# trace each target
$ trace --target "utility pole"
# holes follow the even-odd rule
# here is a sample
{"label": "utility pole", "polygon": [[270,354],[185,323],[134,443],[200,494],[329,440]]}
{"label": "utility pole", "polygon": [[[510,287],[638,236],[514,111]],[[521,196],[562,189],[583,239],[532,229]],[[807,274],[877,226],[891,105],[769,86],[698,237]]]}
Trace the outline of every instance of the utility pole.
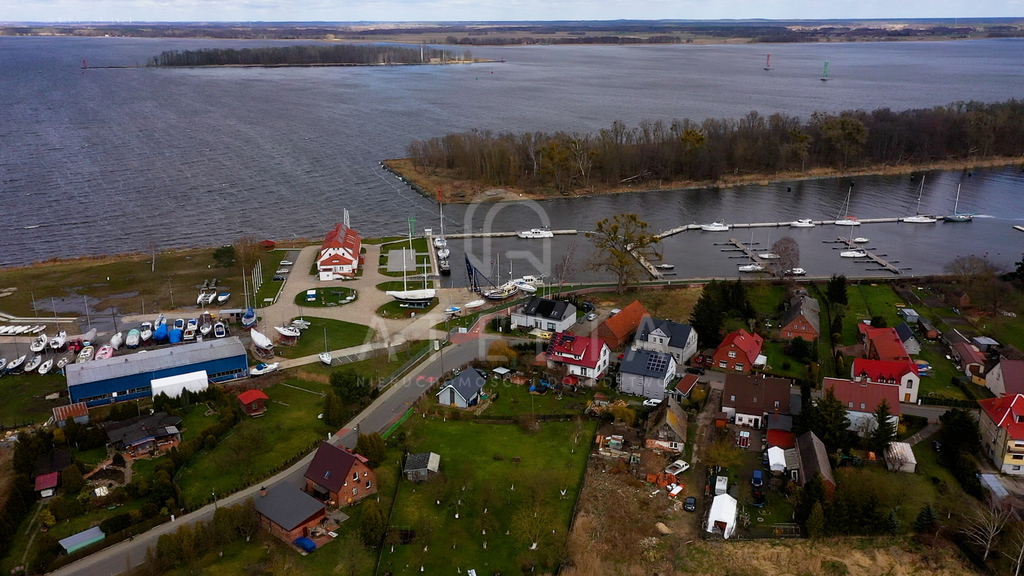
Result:
{"label": "utility pole", "polygon": [[171,284],[171,277],[169,276],[167,277],[168,281],[168,285],[170,298],[170,304],[172,309],[174,308],[173,297],[173,292]]}

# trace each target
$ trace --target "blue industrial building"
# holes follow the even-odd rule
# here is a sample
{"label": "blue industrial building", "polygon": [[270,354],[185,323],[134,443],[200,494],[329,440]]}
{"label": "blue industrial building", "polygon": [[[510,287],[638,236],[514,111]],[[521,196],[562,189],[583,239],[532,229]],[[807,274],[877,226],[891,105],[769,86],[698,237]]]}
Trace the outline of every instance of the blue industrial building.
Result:
{"label": "blue industrial building", "polygon": [[71,403],[84,402],[90,407],[152,396],[152,380],[201,371],[206,371],[209,382],[221,382],[246,377],[248,373],[248,361],[245,349],[238,337],[228,337],[146,351],[78,364],[70,364],[65,367]]}

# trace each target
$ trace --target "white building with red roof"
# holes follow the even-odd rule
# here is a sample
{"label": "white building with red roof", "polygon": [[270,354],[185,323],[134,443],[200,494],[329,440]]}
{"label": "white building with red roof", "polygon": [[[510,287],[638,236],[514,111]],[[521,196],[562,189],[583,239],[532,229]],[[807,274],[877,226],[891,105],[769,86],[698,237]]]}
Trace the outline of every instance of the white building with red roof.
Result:
{"label": "white building with red roof", "polygon": [[894,385],[898,386],[898,401],[906,403],[917,403],[920,386],[920,377],[916,363],[910,360],[892,361],[857,358],[853,362],[851,370],[851,379],[855,381],[864,381]]}
{"label": "white building with red roof", "polygon": [[320,280],[327,280],[346,279],[354,277],[360,264],[361,238],[355,230],[343,224],[336,224],[334,228],[326,235],[319,252],[317,259],[317,267]]}
{"label": "white building with red roof", "polygon": [[1016,394],[1014,395],[977,401],[983,411],[979,420],[982,439],[983,450],[1003,474],[1024,475],[1024,395]]}
{"label": "white building with red roof", "polygon": [[592,385],[605,374],[609,366],[611,353],[609,346],[602,339],[580,336],[559,332],[553,335],[549,344],[547,352],[547,362],[549,367],[553,368],[558,365],[564,365],[570,375],[579,377],[588,384]]}
{"label": "white building with red roof", "polygon": [[878,426],[874,413],[884,398],[889,405],[891,414],[889,420],[894,426],[898,426],[901,411],[899,403],[899,385],[881,383],[864,380],[856,381],[834,378],[825,378],[823,382],[823,390],[833,389],[836,398],[841,401],[846,409],[850,423],[849,430],[857,432],[866,437]]}

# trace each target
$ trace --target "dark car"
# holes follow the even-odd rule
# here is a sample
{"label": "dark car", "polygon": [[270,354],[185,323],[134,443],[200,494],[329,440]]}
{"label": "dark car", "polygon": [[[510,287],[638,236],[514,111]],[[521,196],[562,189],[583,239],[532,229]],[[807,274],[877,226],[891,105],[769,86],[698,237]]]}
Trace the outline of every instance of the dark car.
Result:
{"label": "dark car", "polygon": [[697,366],[687,367],[686,372],[690,374],[701,375],[705,375],[705,368]]}
{"label": "dark car", "polygon": [[765,505],[766,499],[763,493],[759,490],[753,490],[752,495],[752,502],[753,506],[757,507],[761,507]]}
{"label": "dark car", "polygon": [[759,487],[763,485],[763,474],[761,470],[753,470],[752,485],[755,487]]}
{"label": "dark car", "polygon": [[769,457],[767,451],[764,451],[762,455],[762,465],[767,466],[769,465],[770,461],[769,462]]}
{"label": "dark car", "polygon": [[580,306],[580,309],[584,312],[590,312],[594,310],[595,306],[591,303],[587,302],[583,302]]}
{"label": "dark car", "polygon": [[275,275],[274,277],[273,275],[272,281],[278,281],[282,282],[285,281],[285,276],[281,275]]}
{"label": "dark car", "polygon": [[684,510],[688,512],[694,512],[696,509],[696,498],[692,496],[688,496],[684,502]]}

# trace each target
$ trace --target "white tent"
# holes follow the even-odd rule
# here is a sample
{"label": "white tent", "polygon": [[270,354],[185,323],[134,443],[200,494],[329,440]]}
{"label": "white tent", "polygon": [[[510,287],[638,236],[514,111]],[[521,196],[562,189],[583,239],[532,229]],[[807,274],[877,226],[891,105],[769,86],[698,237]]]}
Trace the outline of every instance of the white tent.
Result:
{"label": "white tent", "polygon": [[191,392],[200,392],[208,389],[208,376],[206,370],[188,373],[164,378],[154,379],[151,382],[152,394],[153,398],[162,393],[166,394],[169,398],[176,398],[180,396],[183,390],[187,389]]}
{"label": "white tent", "polygon": [[722,533],[724,538],[728,539],[735,532],[737,517],[737,500],[727,494],[715,496],[708,517],[706,531],[713,534],[717,529]]}
{"label": "white tent", "polygon": [[786,465],[785,451],[782,447],[774,446],[768,449],[768,458],[771,472],[776,473],[781,473],[785,471]]}
{"label": "white tent", "polygon": [[893,471],[914,473],[916,469],[916,459],[910,444],[902,442],[891,442],[885,450],[884,455],[888,470]]}

